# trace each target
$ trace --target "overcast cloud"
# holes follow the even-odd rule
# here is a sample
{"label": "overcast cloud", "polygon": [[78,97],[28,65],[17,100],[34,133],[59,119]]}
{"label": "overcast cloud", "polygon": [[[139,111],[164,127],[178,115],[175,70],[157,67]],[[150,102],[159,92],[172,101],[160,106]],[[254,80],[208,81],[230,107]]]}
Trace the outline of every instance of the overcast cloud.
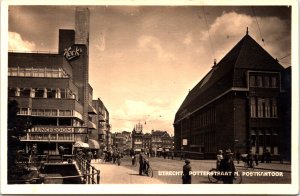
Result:
{"label": "overcast cloud", "polygon": [[[291,33],[290,8],[284,7],[270,7],[258,8],[254,7],[257,16],[256,20],[250,7],[199,7],[193,6],[175,7],[100,6],[102,7],[90,7],[91,15],[90,38],[90,83],[93,87],[94,99],[100,97],[110,112],[112,131],[119,131],[124,130],[131,131],[136,123],[140,122],[144,124],[145,131],[150,133],[151,129],[166,130],[173,135],[173,122],[175,114],[190,89],[192,89],[212,67],[214,59],[220,60],[246,33],[246,27],[250,28],[248,33],[275,58],[279,59],[291,52]],[[58,43],[58,28],[74,29],[74,7],[63,6],[59,7],[55,6],[49,7],[19,6],[21,7],[10,7],[9,28],[9,49],[14,50],[26,50],[57,51]],[[282,59],[282,65],[286,67],[290,65],[290,57]],[[265,42],[263,44],[261,34]]]}

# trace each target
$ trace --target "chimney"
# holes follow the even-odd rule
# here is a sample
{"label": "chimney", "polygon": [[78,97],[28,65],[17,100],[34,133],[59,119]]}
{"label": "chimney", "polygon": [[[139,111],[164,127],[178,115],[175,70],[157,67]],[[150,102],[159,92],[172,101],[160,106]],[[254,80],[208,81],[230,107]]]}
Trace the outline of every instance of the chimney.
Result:
{"label": "chimney", "polygon": [[87,46],[88,49],[89,39],[89,32],[90,14],[89,9],[86,7],[76,7],[75,16],[75,43],[78,44],[83,44]]}

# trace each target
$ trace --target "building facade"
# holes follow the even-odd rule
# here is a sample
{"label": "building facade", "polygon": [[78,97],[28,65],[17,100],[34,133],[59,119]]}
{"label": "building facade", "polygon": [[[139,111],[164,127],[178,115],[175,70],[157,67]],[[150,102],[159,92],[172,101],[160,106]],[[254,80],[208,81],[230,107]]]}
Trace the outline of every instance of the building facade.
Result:
{"label": "building facade", "polygon": [[136,124],[132,132],[132,147],[134,151],[139,152],[140,152],[142,148],[143,150],[143,125],[139,123],[137,124]]}
{"label": "building facade", "polygon": [[[207,74],[189,93],[180,107],[175,116],[174,125],[174,137],[176,150],[187,151],[191,154],[196,153],[203,153],[206,158],[213,158],[219,149],[229,149],[245,153],[251,150],[261,155],[265,150],[269,150],[273,155],[290,159],[290,146],[291,142],[289,137],[291,132],[290,125],[290,78],[287,71],[254,40],[247,33],[220,62],[214,64],[212,68]],[[286,110],[289,115],[285,114]]]}
{"label": "building facade", "polygon": [[89,68],[89,50],[88,52],[89,42],[88,38],[89,32],[89,10],[86,8],[76,8],[75,15],[75,30],[59,30],[59,45],[58,53],[53,54],[45,53],[21,53],[9,52],[8,57],[8,99],[18,101],[20,109],[19,115],[29,117],[33,126],[21,140],[27,153],[33,144],[36,144],[39,153],[58,154],[58,147],[63,146],[67,153],[73,153],[75,143],[80,146],[83,143],[88,143],[94,136],[97,131],[97,127],[92,118],[97,114],[92,102],[93,91],[92,87],[88,84],[89,78],[88,74]]}

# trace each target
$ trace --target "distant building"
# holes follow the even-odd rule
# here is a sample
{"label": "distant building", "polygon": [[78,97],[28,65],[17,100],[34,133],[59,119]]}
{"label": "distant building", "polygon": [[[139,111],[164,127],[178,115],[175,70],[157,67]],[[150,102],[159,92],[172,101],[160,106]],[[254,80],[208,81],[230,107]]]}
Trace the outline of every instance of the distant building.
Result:
{"label": "distant building", "polygon": [[150,152],[151,148],[152,150],[152,145],[151,141],[152,139],[152,135],[149,133],[145,133],[143,136],[143,148],[146,152]]}
{"label": "distant building", "polygon": [[219,149],[229,149],[246,153],[249,149],[262,155],[267,148],[275,157],[280,155],[289,160],[291,149],[291,141],[290,137],[291,129],[291,118],[290,114],[291,108],[290,85],[291,87],[290,74],[290,68],[285,69],[272,57],[254,40],[247,33],[224,57],[220,62],[214,64],[212,68],[200,82],[190,91],[177,112],[174,121],[175,139],[175,146],[176,150],[180,150],[204,154],[206,158],[213,158]]}
{"label": "distant building", "polygon": [[139,123],[134,127],[134,128],[132,132],[132,147],[134,150],[135,151],[140,152],[143,147],[143,125]]}

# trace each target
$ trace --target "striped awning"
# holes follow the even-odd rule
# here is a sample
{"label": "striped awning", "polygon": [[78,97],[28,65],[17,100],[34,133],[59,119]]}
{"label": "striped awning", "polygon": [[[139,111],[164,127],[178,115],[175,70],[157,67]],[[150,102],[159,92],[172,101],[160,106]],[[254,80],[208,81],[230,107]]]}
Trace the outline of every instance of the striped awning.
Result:
{"label": "striped awning", "polygon": [[74,145],[74,147],[81,148],[89,148],[89,144],[85,143],[81,141],[76,141]]}
{"label": "striped awning", "polygon": [[89,147],[89,148],[94,149],[100,149],[100,147],[99,142],[93,139],[89,139],[88,143]]}

